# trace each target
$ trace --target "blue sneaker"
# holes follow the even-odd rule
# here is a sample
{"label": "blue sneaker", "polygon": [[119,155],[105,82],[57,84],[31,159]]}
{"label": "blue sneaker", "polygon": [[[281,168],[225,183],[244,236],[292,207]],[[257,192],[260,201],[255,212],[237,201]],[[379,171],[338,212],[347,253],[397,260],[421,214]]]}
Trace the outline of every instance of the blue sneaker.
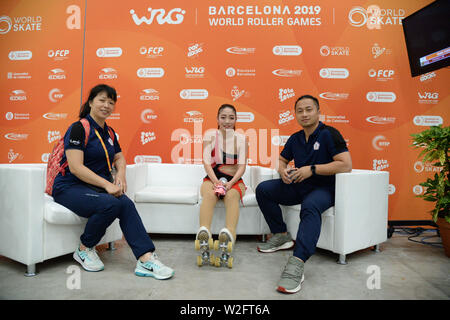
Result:
{"label": "blue sneaker", "polygon": [[104,265],[98,256],[95,247],[91,248],[87,248],[84,250],[80,250],[79,246],[75,252],[74,251],[73,257],[76,261],[80,263],[83,268],[87,271],[95,272],[104,270]]}
{"label": "blue sneaker", "polygon": [[167,279],[171,278],[174,274],[174,270],[166,266],[158,259],[157,255],[153,252],[150,258],[147,262],[143,263],[138,259],[135,271],[135,275],[143,277],[152,277],[159,280]]}

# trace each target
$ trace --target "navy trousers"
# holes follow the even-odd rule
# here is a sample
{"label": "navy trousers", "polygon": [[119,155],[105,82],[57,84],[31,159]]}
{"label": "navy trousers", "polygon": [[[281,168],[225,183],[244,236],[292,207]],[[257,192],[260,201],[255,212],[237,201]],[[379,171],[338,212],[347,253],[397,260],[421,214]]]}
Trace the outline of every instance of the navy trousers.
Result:
{"label": "navy trousers", "polygon": [[81,184],[78,184],[61,191],[54,192],[54,201],[69,209],[80,216],[88,219],[84,232],[80,237],[81,243],[87,247],[95,247],[104,235],[108,226],[110,226],[116,218],[120,219],[119,223],[126,240],[130,246],[136,259],[148,252],[153,252],[155,247],[151,239],[147,233],[133,202],[125,195],[123,195],[117,198],[106,193],[99,193]]}
{"label": "navy trousers", "polygon": [[300,217],[300,222],[296,238],[296,243],[294,249],[294,255],[305,262],[314,254],[320,234],[321,226],[321,214],[330,207],[334,205],[334,189],[330,188],[313,186],[307,183],[307,180],[301,183],[285,184],[280,178],[266,181],[260,183],[256,189],[256,198],[259,206],[272,233],[279,233],[287,231],[287,227],[283,219],[281,209],[279,205],[292,205],[301,204]]}

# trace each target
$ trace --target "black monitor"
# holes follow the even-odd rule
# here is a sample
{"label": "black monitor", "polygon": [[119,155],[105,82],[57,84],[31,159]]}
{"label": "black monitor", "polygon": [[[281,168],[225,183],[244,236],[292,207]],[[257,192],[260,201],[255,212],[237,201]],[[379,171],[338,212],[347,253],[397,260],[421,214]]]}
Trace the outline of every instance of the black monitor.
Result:
{"label": "black monitor", "polygon": [[450,61],[450,43],[449,39],[450,25],[450,0],[438,0],[403,19],[402,22],[412,77],[413,77],[448,66]]}

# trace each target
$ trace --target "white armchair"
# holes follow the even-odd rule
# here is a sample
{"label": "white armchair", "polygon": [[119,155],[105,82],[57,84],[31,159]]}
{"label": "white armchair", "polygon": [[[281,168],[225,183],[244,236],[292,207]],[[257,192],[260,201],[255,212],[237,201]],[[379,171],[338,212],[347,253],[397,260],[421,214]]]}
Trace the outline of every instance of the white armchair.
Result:
{"label": "white armchair", "polygon": [[[322,221],[321,232],[318,242],[317,247],[339,254],[338,264],[346,264],[346,255],[375,245],[376,252],[379,244],[387,240],[388,212],[388,194],[389,172],[384,171],[358,170],[354,169],[351,173],[341,173],[336,175],[335,200],[335,206],[328,209],[322,213]],[[292,206],[281,206],[284,220],[290,233],[295,240],[299,225],[301,204]],[[263,233],[270,233],[269,226],[263,221]],[[274,178],[279,178],[279,174],[274,172]]]}
{"label": "white armchair", "polygon": [[[4,256],[24,264],[28,267],[25,275],[32,276],[36,274],[36,264],[52,258],[67,254],[74,251],[79,243],[79,237],[83,232],[87,219],[81,218],[66,208],[54,202],[53,198],[44,193],[45,188],[46,164],[0,164],[0,255]],[[116,241],[122,238],[122,234],[119,224],[116,220],[109,228],[99,244]]]}

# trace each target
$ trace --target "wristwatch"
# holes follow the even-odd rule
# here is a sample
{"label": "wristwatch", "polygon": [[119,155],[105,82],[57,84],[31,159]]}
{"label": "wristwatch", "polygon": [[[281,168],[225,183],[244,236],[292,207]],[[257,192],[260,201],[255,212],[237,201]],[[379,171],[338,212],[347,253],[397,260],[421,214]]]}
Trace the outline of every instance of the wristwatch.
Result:
{"label": "wristwatch", "polygon": [[311,169],[313,177],[315,174],[316,176],[316,166],[315,165],[311,165]]}

